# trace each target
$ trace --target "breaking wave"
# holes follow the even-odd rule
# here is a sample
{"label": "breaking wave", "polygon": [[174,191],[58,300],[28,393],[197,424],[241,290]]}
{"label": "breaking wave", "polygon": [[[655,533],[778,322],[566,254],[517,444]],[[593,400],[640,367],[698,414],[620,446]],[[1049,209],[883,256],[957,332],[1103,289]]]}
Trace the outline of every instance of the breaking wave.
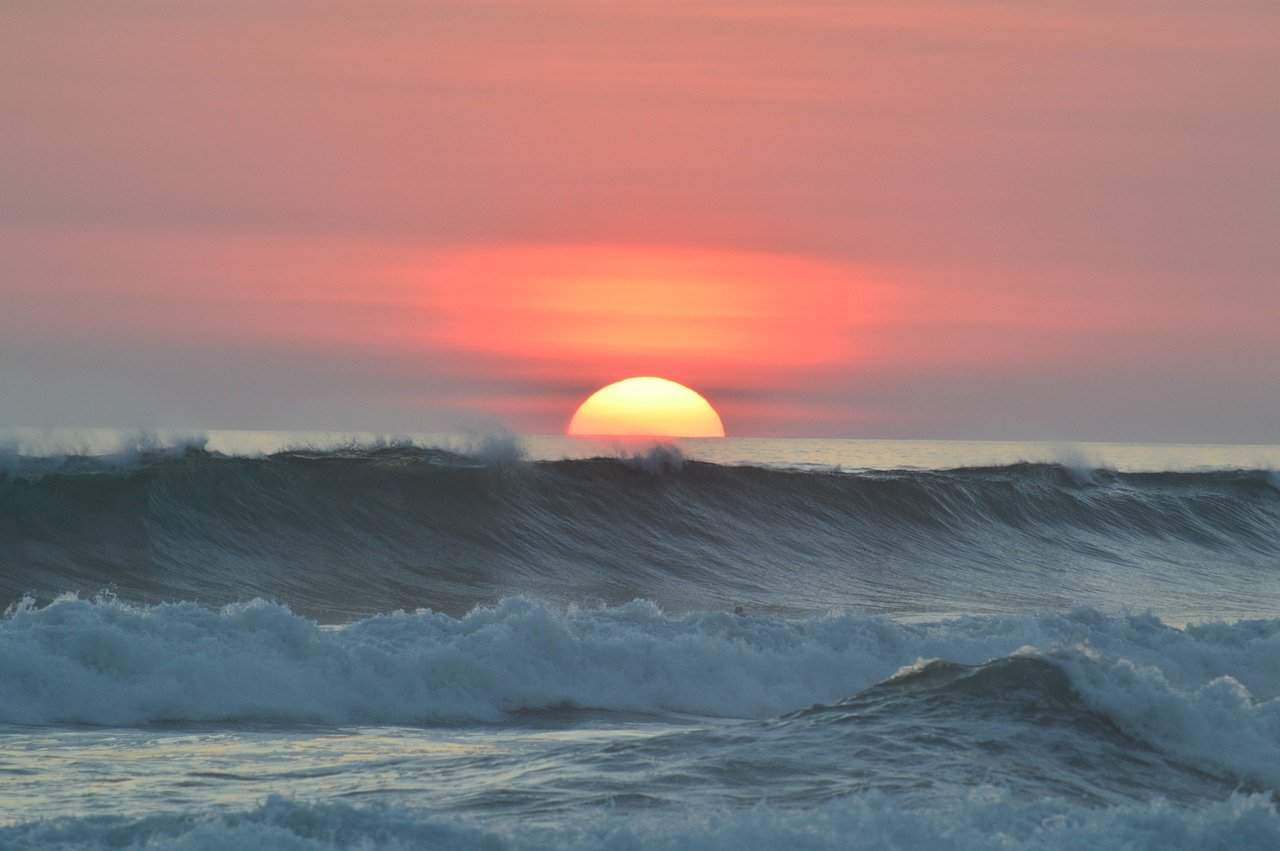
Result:
{"label": "breaking wave", "polygon": [[1174,613],[1196,610],[1215,617],[1280,608],[1280,487],[1271,471],[1123,473],[1042,463],[939,471],[846,472],[721,466],[684,459],[671,449],[636,458],[525,462],[507,446],[482,447],[474,456],[402,445],[288,452],[253,459],[206,452],[198,442],[175,448],[142,447],[122,458],[7,456],[0,466],[0,599],[108,590],[141,602],[183,599],[218,605],[257,596],[283,601],[296,610],[334,623],[389,609],[425,606],[457,614],[508,595],[531,592],[562,601],[617,603],[641,596],[671,609],[763,608],[796,614],[844,606],[891,614],[1018,611],[1086,604],[1113,609],[1117,601]]}
{"label": "breaking wave", "polygon": [[1237,782],[1280,787],[1280,620],[1173,628],[1150,616],[1110,617],[1089,609],[1058,615],[966,618],[919,626],[848,613],[801,620],[708,613],[674,616],[641,602],[615,608],[563,609],[518,598],[456,618],[433,612],[387,614],[331,629],[264,601],[212,609],[189,603],[150,606],[66,597],[44,607],[25,601],[0,620],[0,723],[136,725],[153,722],[417,723],[510,721],[520,713],[566,709],[775,720],[787,736],[849,715],[873,716],[891,702],[891,718],[923,724],[929,712],[956,719],[1000,717],[1002,730],[1026,713],[1042,728],[1053,706],[1086,738],[1122,735]]}

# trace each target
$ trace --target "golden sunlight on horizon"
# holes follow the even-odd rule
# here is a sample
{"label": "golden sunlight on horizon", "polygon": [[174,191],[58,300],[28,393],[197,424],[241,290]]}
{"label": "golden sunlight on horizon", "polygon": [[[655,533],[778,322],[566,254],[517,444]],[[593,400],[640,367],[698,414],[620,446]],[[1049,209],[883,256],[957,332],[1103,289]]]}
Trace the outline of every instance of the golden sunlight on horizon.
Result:
{"label": "golden sunlight on horizon", "polygon": [[569,424],[567,434],[574,436],[649,437],[724,437],[725,433],[721,418],[707,400],[695,391],[679,383],[654,376],[641,376],[618,381],[599,389],[580,405]]}

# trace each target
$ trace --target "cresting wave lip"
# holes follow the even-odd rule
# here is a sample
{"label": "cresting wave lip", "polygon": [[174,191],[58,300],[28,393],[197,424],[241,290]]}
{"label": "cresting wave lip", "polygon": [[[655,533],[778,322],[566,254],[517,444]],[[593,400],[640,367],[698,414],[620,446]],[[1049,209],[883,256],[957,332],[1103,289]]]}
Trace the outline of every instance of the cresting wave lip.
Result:
{"label": "cresting wave lip", "polygon": [[641,596],[675,609],[758,608],[804,614],[843,605],[898,614],[1016,611],[1083,603],[1106,608],[1133,601],[1189,617],[1280,611],[1280,488],[1268,470],[1129,474],[1042,464],[932,471],[850,472],[719,466],[685,459],[669,448],[636,458],[522,462],[505,445],[473,456],[403,445],[286,452],[258,458],[227,457],[195,448],[140,451],[118,459],[9,457],[0,474],[0,598],[8,603],[29,592],[46,599],[68,589],[91,595],[107,588],[140,602],[185,599],[215,604],[261,595],[334,623],[394,608],[425,606],[458,614],[511,593],[534,592],[553,599],[620,602]]}
{"label": "cresting wave lip", "polygon": [[996,703],[1029,688],[1039,701],[1063,701],[1067,681],[1088,707],[1128,735],[1206,768],[1274,788],[1280,785],[1280,621],[1216,624],[1177,630],[1151,617],[1109,617],[1087,609],[1061,615],[962,619],[927,625],[908,625],[863,615],[837,614],[799,621],[708,613],[672,616],[645,602],[604,609],[559,608],[519,598],[457,618],[429,612],[387,614],[329,630],[278,605],[257,602],[214,609],[187,603],[140,607],[112,600],[88,601],[67,597],[45,607],[24,602],[0,620],[0,723],[129,725],[162,722],[395,723],[510,722],[513,711],[566,707],[621,712],[767,719],[817,704],[836,704],[871,688],[904,688],[902,668],[922,658],[943,658],[952,664],[985,666],[956,686],[975,699]]}
{"label": "cresting wave lip", "polygon": [[165,442],[143,434],[112,451],[94,452],[84,449],[27,454],[0,442],[0,474],[28,478],[57,473],[129,473],[179,462],[228,462],[287,463],[291,461],[326,461],[404,463],[421,462],[430,464],[467,467],[523,464],[527,466],[597,466],[604,463],[651,471],[680,468],[686,463],[706,468],[842,475],[868,475],[891,478],[906,475],[1026,476],[1083,486],[1126,480],[1162,482],[1256,479],[1280,491],[1280,472],[1266,467],[1186,469],[1171,471],[1121,471],[1075,459],[1060,461],[1020,461],[996,465],[975,465],[925,470],[914,468],[864,470],[834,468],[811,464],[764,466],[748,464],[725,465],[685,458],[677,444],[657,442],[628,451],[626,444],[615,448],[614,455],[556,460],[528,460],[518,438],[505,434],[484,435],[469,439],[463,448],[423,445],[406,438],[361,442],[353,441],[314,446],[302,444],[263,454],[227,454],[206,448],[207,438],[196,436]]}

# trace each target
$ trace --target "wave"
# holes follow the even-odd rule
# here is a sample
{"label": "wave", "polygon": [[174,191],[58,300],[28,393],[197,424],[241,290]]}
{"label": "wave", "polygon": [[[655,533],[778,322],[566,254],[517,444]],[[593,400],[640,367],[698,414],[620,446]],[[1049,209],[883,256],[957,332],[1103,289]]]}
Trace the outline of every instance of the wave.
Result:
{"label": "wave", "polygon": [[525,462],[506,444],[466,455],[394,444],[234,458],[204,451],[198,442],[180,447],[142,447],[122,457],[6,455],[0,467],[0,599],[108,590],[139,601],[183,599],[219,604],[261,595],[332,622],[395,608],[426,606],[458,614],[507,594],[532,592],[552,599],[615,603],[642,596],[674,609],[757,607],[802,614],[844,605],[893,614],[1020,611],[1031,608],[1130,603],[1167,612],[1223,615],[1280,610],[1280,485],[1269,470],[1127,473],[1042,464],[932,471],[847,472],[722,466],[683,459],[674,449],[635,458]]}
{"label": "wave", "polygon": [[314,850],[352,848],[381,849],[436,848],[535,851],[542,849],[657,849],[703,851],[791,848],[926,851],[963,848],[978,851],[1064,851],[1077,848],[1144,850],[1265,848],[1280,846],[1280,816],[1267,796],[1238,796],[1202,807],[1181,810],[1161,801],[1095,809],[1049,800],[1038,803],[1015,802],[988,790],[949,812],[922,812],[903,809],[894,799],[876,795],[854,796],[800,812],[770,807],[710,812],[594,816],[586,826],[500,828],[418,809],[297,802],[274,796],[255,809],[239,812],[160,815],[134,819],[110,816],[68,818],[0,827],[0,842],[11,849],[155,848],[188,849],[269,847]]}
{"label": "wave", "polygon": [[[646,602],[601,609],[564,608],[517,598],[455,618],[435,612],[395,613],[328,629],[277,604],[258,602],[213,609],[185,602],[150,606],[67,597],[45,606],[24,602],[0,620],[0,723],[130,725],[158,722],[389,723],[509,722],[521,712],[569,709],[768,720],[785,737],[804,736],[804,728],[889,708],[895,722],[923,723],[930,714],[952,719],[1000,717],[1003,731],[1011,718],[1044,727],[1051,707],[1060,706],[1077,734],[1100,741],[1115,733],[1239,781],[1280,788],[1280,619],[1175,629],[1150,616],[1111,617],[1088,609],[1057,615],[970,618],[916,625],[849,613],[802,620],[706,613],[673,616]],[[979,717],[959,710],[962,699],[981,704]]]}

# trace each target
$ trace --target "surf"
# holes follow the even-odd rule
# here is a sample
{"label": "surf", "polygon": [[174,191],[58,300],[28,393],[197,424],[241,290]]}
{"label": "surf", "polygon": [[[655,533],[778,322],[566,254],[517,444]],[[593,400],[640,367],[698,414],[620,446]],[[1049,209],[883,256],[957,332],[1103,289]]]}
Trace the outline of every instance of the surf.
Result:
{"label": "surf", "polygon": [[[1228,793],[1239,786],[1280,786],[1280,677],[1273,660],[1280,649],[1280,620],[1222,623],[1176,629],[1151,616],[1109,616],[1088,608],[1062,614],[964,618],[928,624],[909,624],[848,612],[803,619],[709,613],[671,614],[646,601],[605,608],[559,607],[518,597],[456,617],[429,611],[388,613],[332,629],[265,600],[212,608],[187,602],[142,606],[113,599],[84,600],[68,596],[46,605],[24,600],[0,620],[0,724],[129,726],[163,723],[392,724],[431,725],[465,723],[519,725],[545,711],[751,722],[684,735],[678,748],[728,760],[744,735],[779,753],[813,752],[809,772],[848,732],[850,749],[908,736],[888,751],[866,750],[867,771],[902,776],[891,754],[921,747],[921,765],[935,761],[940,743],[974,753],[962,766],[987,762],[1047,784],[1041,765],[1060,764],[1053,777],[1084,773],[1081,788],[1104,788],[1117,777],[1117,761],[1133,771],[1128,797],[1187,788]],[[981,744],[994,730],[1008,746],[993,756]],[[1063,757],[1096,752],[1095,770]]]}

